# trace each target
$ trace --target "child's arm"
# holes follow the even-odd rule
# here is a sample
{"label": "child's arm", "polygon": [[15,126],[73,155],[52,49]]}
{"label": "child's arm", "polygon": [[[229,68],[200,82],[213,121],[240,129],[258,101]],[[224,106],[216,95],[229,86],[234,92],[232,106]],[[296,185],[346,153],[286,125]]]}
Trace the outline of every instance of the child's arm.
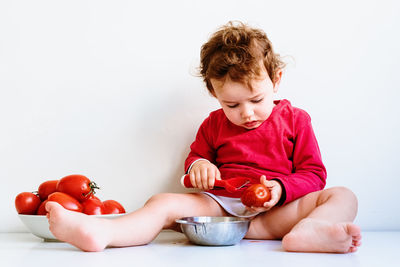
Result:
{"label": "child's arm", "polygon": [[190,174],[191,183],[193,187],[198,188],[202,190],[208,190],[213,188],[215,179],[221,179],[219,170],[218,170],[217,166],[212,163],[215,159],[215,151],[212,145],[211,138],[209,135],[211,133],[206,129],[210,128],[209,124],[211,119],[209,117],[204,120],[197,133],[195,141],[190,146],[191,150],[185,162],[185,171]]}
{"label": "child's arm", "polygon": [[289,175],[272,179],[279,181],[283,187],[282,190],[282,197],[278,204],[285,204],[305,195],[309,193],[323,189],[326,183],[326,170],[322,160],[318,144],[311,124],[311,120],[307,113],[303,112],[297,115],[295,122],[294,149],[293,154],[293,172]]}

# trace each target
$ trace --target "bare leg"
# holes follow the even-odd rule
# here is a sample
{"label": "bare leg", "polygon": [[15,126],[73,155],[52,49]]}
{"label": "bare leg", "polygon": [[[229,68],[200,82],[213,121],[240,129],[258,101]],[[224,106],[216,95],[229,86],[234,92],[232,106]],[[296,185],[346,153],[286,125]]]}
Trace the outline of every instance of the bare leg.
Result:
{"label": "bare leg", "polygon": [[57,203],[53,202],[48,202],[46,206],[48,213],[48,218],[51,232],[60,240],[67,242],[85,251],[100,251],[109,246],[130,246],[141,245],[149,243],[159,234],[162,229],[172,229],[176,228],[175,219],[187,216],[222,216],[226,214],[218,204],[208,196],[201,194],[160,194],[153,197],[141,208],[131,213],[112,220],[106,219],[102,219],[75,212],[69,211],[65,209]]}
{"label": "bare leg", "polygon": [[278,239],[282,238],[282,245],[284,249],[288,251],[311,252],[329,252],[344,253],[357,251],[357,247],[361,245],[361,232],[359,227],[352,223],[357,213],[357,200],[354,194],[348,189],[341,187],[336,187],[312,193],[311,193],[283,207],[277,207],[268,212],[260,215],[255,218],[250,225],[250,229],[246,237],[250,238],[273,239]]}

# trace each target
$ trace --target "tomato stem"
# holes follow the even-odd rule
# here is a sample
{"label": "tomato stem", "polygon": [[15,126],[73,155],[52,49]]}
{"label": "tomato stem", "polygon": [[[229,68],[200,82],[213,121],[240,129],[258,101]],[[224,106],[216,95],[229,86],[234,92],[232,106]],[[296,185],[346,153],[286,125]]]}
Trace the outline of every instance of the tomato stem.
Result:
{"label": "tomato stem", "polygon": [[90,190],[86,195],[84,195],[85,198],[91,195],[92,194],[94,195],[96,193],[95,189],[100,189],[95,182],[91,181],[89,184]]}

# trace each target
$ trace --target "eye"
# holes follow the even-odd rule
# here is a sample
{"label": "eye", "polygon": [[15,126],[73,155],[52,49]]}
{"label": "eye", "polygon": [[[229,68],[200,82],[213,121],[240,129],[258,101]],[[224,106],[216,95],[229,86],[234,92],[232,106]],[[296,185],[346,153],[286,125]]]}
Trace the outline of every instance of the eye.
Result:
{"label": "eye", "polygon": [[239,106],[239,104],[235,104],[231,105],[227,105],[228,108],[234,108]]}
{"label": "eye", "polygon": [[259,98],[261,99],[251,100],[252,103],[258,103],[263,101],[263,98]]}

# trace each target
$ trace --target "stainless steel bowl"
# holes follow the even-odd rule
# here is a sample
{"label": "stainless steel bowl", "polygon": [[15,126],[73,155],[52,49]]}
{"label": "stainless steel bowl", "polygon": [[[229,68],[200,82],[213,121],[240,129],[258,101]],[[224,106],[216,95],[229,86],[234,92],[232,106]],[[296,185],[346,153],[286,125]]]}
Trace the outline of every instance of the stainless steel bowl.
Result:
{"label": "stainless steel bowl", "polygon": [[201,217],[185,217],[175,221],[180,224],[180,225],[183,232],[191,242],[199,245],[212,246],[225,246],[234,245],[240,242],[248,231],[250,221],[244,218],[230,217],[215,217],[203,216]]}

